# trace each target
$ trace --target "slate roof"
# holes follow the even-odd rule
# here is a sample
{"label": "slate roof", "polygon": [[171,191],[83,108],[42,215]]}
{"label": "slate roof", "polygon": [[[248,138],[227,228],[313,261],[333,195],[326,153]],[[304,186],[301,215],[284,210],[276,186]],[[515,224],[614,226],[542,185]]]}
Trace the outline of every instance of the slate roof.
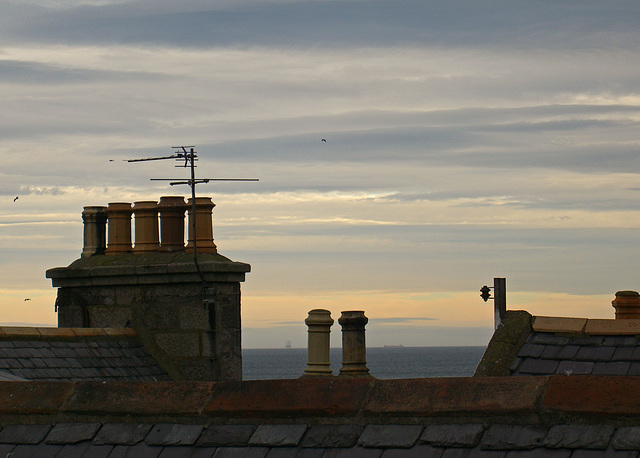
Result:
{"label": "slate roof", "polygon": [[135,331],[131,329],[75,328],[44,328],[0,327],[0,380],[15,377],[28,380],[39,380],[58,381],[62,380],[81,381],[133,380],[142,381],[171,380],[167,374],[140,342]]}
{"label": "slate roof", "polygon": [[511,375],[515,376],[532,375],[640,375],[640,320],[632,319],[615,320],[533,316],[521,311],[509,311],[494,335],[476,371],[476,375]]}
{"label": "slate roof", "polygon": [[331,457],[519,457],[552,456],[577,458],[595,456],[637,457],[640,447],[640,378],[542,376],[388,380],[332,378],[219,383],[201,382],[75,382],[0,382],[0,456],[77,457]]}

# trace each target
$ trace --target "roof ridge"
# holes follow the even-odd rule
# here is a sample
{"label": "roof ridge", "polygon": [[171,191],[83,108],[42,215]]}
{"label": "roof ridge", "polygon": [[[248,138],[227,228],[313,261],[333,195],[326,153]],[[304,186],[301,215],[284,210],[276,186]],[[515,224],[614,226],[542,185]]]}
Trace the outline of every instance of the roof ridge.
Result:
{"label": "roof ridge", "polygon": [[131,328],[69,328],[47,327],[2,326],[0,326],[0,339],[11,338],[29,338],[40,339],[97,337],[101,336],[106,337],[137,337],[137,332]]}

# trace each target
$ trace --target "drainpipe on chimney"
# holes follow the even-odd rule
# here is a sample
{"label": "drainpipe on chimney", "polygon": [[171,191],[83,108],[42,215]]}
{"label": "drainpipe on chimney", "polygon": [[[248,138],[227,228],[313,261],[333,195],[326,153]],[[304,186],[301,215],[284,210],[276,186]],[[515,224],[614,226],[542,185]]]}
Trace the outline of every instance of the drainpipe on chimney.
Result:
{"label": "drainpipe on chimney", "polygon": [[[196,207],[195,215],[196,247],[198,253],[217,253],[217,248],[213,240],[213,232],[212,211],[215,206],[210,197],[195,197]],[[188,253],[192,253],[194,248],[193,231],[192,199],[188,199],[188,216],[189,238],[186,250]]]}
{"label": "drainpipe on chimney", "polygon": [[138,254],[157,251],[159,247],[158,215],[157,202],[153,201],[140,201],[134,203],[133,209],[135,224],[135,243],[133,253]]}
{"label": "drainpipe on chimney", "polygon": [[83,240],[83,249],[81,257],[89,257],[95,255],[104,255],[106,248],[106,226],[107,218],[106,207],[102,206],[88,206],[83,209],[82,215],[84,235]]}
{"label": "drainpipe on chimney", "polygon": [[184,251],[184,224],[186,205],[183,197],[179,196],[162,196],[158,204],[158,209],[160,217],[160,235],[161,239],[160,244],[159,251],[164,252],[171,252]]}
{"label": "drainpipe on chimney", "polygon": [[342,348],[343,346],[342,367],[339,374],[342,376],[370,376],[366,363],[365,327],[368,320],[363,311],[343,311],[338,321],[342,328]]}
{"label": "drainpipe on chimney", "polygon": [[640,319],[640,294],[635,291],[619,291],[615,293],[615,298],[612,302],[612,306],[615,308],[615,319]]}
{"label": "drainpipe on chimney", "polygon": [[304,321],[308,328],[308,362],[303,376],[332,376],[333,374],[330,364],[330,329],[334,321],[330,315],[330,311],[322,309],[314,309],[308,312],[308,318]]}
{"label": "drainpipe on chimney", "polygon": [[109,203],[106,211],[108,220],[108,245],[105,254],[110,255],[125,253],[129,253],[132,251],[131,240],[131,218],[132,212],[131,203]]}

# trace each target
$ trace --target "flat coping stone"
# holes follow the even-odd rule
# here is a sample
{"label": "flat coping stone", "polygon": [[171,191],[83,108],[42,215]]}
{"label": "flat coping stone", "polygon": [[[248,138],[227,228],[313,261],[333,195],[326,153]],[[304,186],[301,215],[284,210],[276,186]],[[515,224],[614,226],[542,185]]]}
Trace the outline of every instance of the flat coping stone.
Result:
{"label": "flat coping stone", "polygon": [[358,444],[364,447],[371,448],[411,448],[418,440],[424,429],[422,425],[367,425],[361,435]]}
{"label": "flat coping stone", "polygon": [[251,437],[249,441],[249,445],[266,446],[297,446],[307,429],[307,425],[302,425],[292,424],[288,425],[260,425]]}
{"label": "flat coping stone", "polygon": [[561,333],[582,333],[587,323],[587,318],[558,317],[534,316],[532,322],[532,327],[533,331],[538,332]]}

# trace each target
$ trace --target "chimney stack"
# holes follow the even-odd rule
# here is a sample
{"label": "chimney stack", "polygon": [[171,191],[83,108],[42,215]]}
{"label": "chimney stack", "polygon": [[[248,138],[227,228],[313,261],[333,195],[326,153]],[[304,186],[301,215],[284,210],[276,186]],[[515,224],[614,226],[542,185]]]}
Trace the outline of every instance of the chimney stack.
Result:
{"label": "chimney stack", "polygon": [[330,329],[334,322],[330,315],[330,311],[322,309],[314,309],[308,312],[308,318],[304,321],[308,328],[308,362],[307,367],[304,372],[304,376],[332,376],[332,371],[330,364]]}
{"label": "chimney stack", "polygon": [[640,294],[635,291],[618,291],[615,296],[615,298],[612,302],[612,305],[615,309],[615,315],[616,319],[640,319]]}
{"label": "chimney stack", "polygon": [[364,311],[343,311],[338,321],[342,328],[342,367],[340,370],[340,376],[370,376],[369,371],[366,365],[366,354],[365,327],[368,322],[368,318],[364,315]]}
{"label": "chimney stack", "polygon": [[[217,248],[213,240],[213,230],[212,211],[215,206],[210,197],[196,197],[195,201],[196,203],[195,219],[196,231],[196,247],[198,253],[217,253]],[[188,230],[189,238],[186,250],[188,253],[192,253],[194,244],[193,235],[193,230],[192,199],[188,199]]]}

